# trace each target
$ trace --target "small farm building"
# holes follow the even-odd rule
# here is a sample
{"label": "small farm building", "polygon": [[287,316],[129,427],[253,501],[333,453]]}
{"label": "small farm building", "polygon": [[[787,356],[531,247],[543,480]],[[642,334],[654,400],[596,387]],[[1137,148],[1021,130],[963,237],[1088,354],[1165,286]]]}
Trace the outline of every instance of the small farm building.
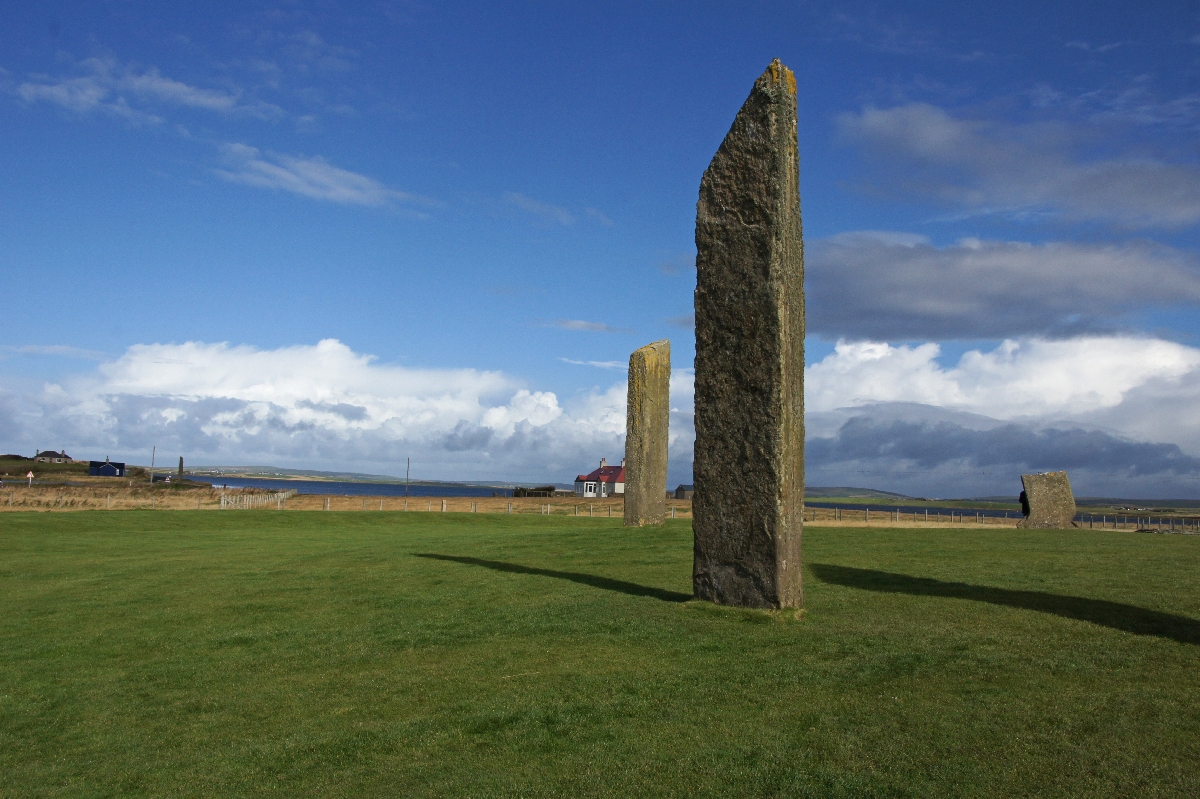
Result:
{"label": "small farm building", "polygon": [[677,487],[674,494],[674,498],[680,500],[689,500],[693,498],[694,494],[694,485],[682,485],[682,484]]}
{"label": "small farm building", "polygon": [[107,457],[104,462],[94,461],[89,461],[89,476],[98,476],[121,477],[125,477],[125,463],[111,462]]}
{"label": "small farm building", "polygon": [[625,468],[623,458],[620,466],[609,466],[602,457],[599,468],[586,475],[578,475],[574,481],[575,494],[580,497],[595,497],[602,498],[610,496],[624,494]]}

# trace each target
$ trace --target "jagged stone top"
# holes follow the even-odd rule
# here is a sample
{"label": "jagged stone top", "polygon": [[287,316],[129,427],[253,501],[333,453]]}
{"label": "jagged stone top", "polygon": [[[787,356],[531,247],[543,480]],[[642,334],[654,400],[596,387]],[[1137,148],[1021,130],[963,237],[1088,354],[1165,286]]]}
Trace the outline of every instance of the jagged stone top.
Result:
{"label": "jagged stone top", "polygon": [[777,58],[772,60],[766,71],[760,77],[758,83],[768,79],[773,86],[777,86],[782,82],[791,96],[795,96],[797,91],[794,73],[788,68]]}
{"label": "jagged stone top", "polygon": [[668,354],[670,350],[670,342],[668,338],[663,340],[655,341],[640,348],[634,352],[652,351],[657,353],[665,350]]}

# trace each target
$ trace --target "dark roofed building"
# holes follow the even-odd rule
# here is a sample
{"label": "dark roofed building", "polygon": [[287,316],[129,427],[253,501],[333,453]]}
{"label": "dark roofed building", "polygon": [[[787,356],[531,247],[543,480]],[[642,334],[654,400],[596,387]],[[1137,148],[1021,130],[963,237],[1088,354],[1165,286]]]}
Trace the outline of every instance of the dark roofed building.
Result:
{"label": "dark roofed building", "polygon": [[104,462],[94,461],[89,461],[89,476],[97,476],[124,477],[126,465],[123,463],[111,462],[107,457]]}
{"label": "dark roofed building", "polygon": [[35,461],[39,462],[56,463],[70,463],[72,459],[66,454],[65,450],[61,452],[47,451],[40,452],[35,455]]}
{"label": "dark roofed building", "polygon": [[682,500],[691,500],[694,496],[694,485],[688,485],[680,484],[675,491],[675,499]]}

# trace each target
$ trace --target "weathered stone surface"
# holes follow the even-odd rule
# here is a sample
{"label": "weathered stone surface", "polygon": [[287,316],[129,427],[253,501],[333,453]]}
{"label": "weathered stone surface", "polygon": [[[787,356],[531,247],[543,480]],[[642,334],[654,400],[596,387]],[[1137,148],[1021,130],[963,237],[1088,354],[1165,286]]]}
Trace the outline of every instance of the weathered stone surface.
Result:
{"label": "weathered stone surface", "polygon": [[801,544],[804,483],[803,348],[805,328],[795,80],[791,72],[776,59],[757,81],[701,181],[695,240],[697,247],[694,486],[694,592],[698,598],[725,604],[772,608],[801,606]]}
{"label": "weathered stone surface", "polygon": [[1076,505],[1066,471],[1025,475],[1021,477],[1023,487],[1022,504],[1026,517],[1017,524],[1018,528],[1070,528],[1076,526],[1073,520],[1076,514]]}
{"label": "weathered stone surface", "polygon": [[625,452],[624,526],[638,526],[663,523],[665,519],[668,451],[670,363],[670,341],[661,340],[636,350],[629,358],[627,428]]}

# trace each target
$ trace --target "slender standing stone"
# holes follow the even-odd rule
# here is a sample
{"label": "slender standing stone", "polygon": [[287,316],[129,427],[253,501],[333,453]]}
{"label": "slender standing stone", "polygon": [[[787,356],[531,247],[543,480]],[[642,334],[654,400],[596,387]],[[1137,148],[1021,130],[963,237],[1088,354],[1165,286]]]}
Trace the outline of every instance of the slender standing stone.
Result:
{"label": "slender standing stone", "polygon": [[1025,518],[1016,524],[1018,528],[1062,529],[1075,527],[1074,519],[1077,509],[1066,471],[1026,475],[1022,475],[1021,479],[1024,490],[1021,497],[1022,508]]}
{"label": "slender standing stone", "polygon": [[670,344],[669,340],[660,340],[634,351],[630,357],[628,379],[627,429],[625,451],[624,526],[658,525],[664,523],[667,476],[669,412]]}
{"label": "slender standing stone", "polygon": [[805,328],[795,78],[777,59],[757,81],[701,181],[695,240],[697,247],[694,485],[694,591],[697,598],[730,605],[795,609],[802,605],[801,570],[804,480],[803,347]]}

